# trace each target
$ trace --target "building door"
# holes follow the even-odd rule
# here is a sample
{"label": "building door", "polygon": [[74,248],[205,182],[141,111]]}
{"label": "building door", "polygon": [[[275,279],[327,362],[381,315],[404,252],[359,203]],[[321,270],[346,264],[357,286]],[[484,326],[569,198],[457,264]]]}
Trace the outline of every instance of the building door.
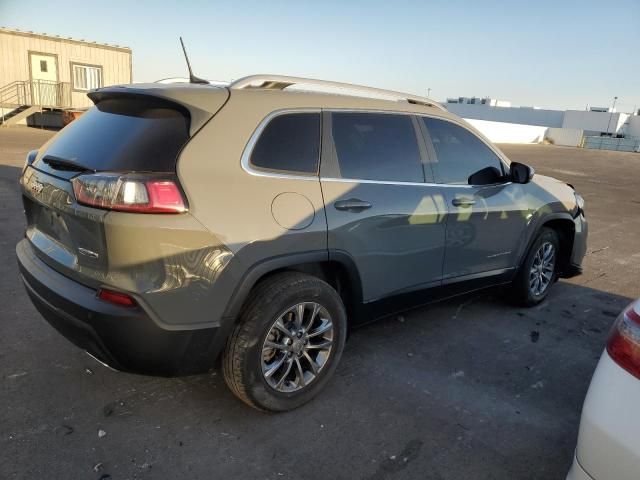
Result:
{"label": "building door", "polygon": [[59,106],[57,58],[55,55],[50,55],[35,53],[30,53],[31,91],[31,102],[33,105],[52,106]]}

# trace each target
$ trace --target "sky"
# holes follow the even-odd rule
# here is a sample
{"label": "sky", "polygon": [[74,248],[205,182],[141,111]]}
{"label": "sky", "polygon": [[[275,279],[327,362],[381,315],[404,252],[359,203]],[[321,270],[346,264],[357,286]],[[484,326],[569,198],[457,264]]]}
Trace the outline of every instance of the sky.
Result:
{"label": "sky", "polygon": [[435,0],[431,1],[379,0],[262,1],[146,0],[74,1],[0,0],[0,26],[127,46],[133,50],[133,81],[150,81],[187,74],[178,38],[183,35],[195,74],[208,79],[229,80],[256,73],[283,74],[362,84],[430,96],[437,100],[461,96],[487,96],[510,101],[515,105],[583,109],[588,106],[610,106],[614,96],[618,96],[618,110],[629,111],[640,108],[640,0],[594,1],[590,0],[486,1]]}

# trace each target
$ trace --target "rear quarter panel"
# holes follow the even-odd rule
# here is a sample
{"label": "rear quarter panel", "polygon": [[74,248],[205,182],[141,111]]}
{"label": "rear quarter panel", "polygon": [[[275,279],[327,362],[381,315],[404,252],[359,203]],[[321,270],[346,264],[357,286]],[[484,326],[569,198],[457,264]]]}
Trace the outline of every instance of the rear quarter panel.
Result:
{"label": "rear quarter panel", "polygon": [[[178,175],[189,202],[190,212],[220,243],[231,254],[221,280],[209,291],[219,305],[226,305],[230,299],[229,291],[235,288],[248,269],[265,259],[305,252],[326,252],[327,246],[326,220],[320,183],[318,176],[304,177],[249,174],[241,165],[241,158],[252,135],[264,118],[274,111],[293,107],[315,109],[301,98],[297,104],[285,106],[276,98],[270,99],[268,93],[233,92],[228,103],[185,147],[178,163]],[[277,222],[274,212],[281,212]]]}

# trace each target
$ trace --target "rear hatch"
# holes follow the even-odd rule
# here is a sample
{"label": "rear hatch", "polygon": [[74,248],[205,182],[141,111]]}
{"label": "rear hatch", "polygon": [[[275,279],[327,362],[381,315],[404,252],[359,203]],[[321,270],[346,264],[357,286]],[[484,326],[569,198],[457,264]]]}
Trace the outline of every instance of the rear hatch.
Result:
{"label": "rear hatch", "polygon": [[[91,286],[97,286],[106,281],[109,273],[109,258],[105,230],[105,220],[108,215],[121,214],[110,209],[97,208],[78,201],[73,186],[81,178],[96,178],[89,187],[99,187],[103,178],[117,178],[121,174],[172,180],[177,186],[176,165],[180,151],[194,133],[220,109],[228,97],[227,90],[211,87],[190,88],[186,86],[177,87],[138,86],[102,89],[89,95],[96,105],[61,131],[40,149],[33,162],[27,165],[21,179],[27,224],[26,235],[38,256],[57,271]],[[202,105],[195,106],[199,97],[204,98]],[[127,213],[124,215],[137,215],[145,213]]]}

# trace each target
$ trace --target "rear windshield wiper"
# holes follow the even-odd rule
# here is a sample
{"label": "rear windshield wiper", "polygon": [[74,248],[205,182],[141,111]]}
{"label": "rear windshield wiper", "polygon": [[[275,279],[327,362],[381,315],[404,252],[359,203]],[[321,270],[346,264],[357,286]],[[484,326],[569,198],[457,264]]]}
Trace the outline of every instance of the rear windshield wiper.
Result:
{"label": "rear windshield wiper", "polygon": [[43,157],[42,161],[48,165],[52,168],[56,170],[70,171],[81,172],[93,172],[94,170],[87,168],[72,161],[63,159],[61,158],[47,155]]}

